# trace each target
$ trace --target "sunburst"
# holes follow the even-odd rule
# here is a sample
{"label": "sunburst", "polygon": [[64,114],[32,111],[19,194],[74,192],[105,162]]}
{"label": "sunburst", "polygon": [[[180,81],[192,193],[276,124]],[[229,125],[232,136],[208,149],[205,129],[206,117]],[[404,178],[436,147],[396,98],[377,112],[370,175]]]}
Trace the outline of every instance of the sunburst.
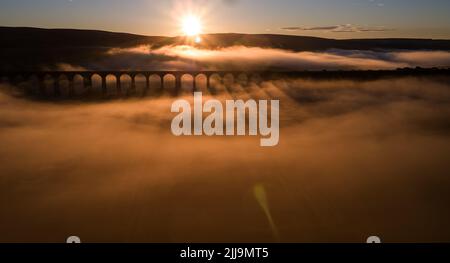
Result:
{"label": "sunburst", "polygon": [[194,37],[196,37],[196,43],[199,38],[199,36],[202,32],[202,24],[200,18],[193,15],[186,15],[182,20],[182,29],[183,33],[187,36]]}

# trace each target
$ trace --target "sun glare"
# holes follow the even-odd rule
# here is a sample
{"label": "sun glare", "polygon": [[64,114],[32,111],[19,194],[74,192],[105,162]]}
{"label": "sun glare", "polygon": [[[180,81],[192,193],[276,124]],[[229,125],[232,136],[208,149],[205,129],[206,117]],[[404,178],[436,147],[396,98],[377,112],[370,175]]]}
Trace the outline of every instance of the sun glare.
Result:
{"label": "sun glare", "polygon": [[[190,36],[195,36],[199,38],[198,35],[202,33],[202,27],[201,22],[199,18],[191,15],[184,17],[182,21],[182,29],[185,35]],[[197,38],[196,39],[197,42]]]}

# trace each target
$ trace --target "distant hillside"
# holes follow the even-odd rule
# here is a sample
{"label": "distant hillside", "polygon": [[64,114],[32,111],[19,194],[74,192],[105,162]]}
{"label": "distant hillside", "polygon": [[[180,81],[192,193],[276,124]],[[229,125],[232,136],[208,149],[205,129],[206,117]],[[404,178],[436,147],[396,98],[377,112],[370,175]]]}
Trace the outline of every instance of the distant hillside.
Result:
{"label": "distant hillside", "polygon": [[[296,51],[321,51],[329,49],[360,50],[378,50],[382,49],[387,50],[397,49],[410,50],[450,50],[450,40],[411,39],[358,39],[340,40],[301,36],[262,34],[210,34],[203,37],[208,41],[204,41],[200,46],[207,48],[214,48],[227,47],[237,45],[241,45],[253,47],[275,48]],[[165,43],[164,41],[159,44],[165,44],[182,43],[184,38],[178,37],[179,38],[167,39]]]}
{"label": "distant hillside", "polygon": [[[355,49],[362,50],[395,49],[415,50],[419,49],[432,50],[450,50],[450,40],[410,39],[359,39],[339,40],[299,36],[260,34],[231,34],[211,34],[202,36],[205,40],[198,46],[206,48],[217,48],[238,45],[253,47],[278,48],[296,51],[314,51],[330,49]],[[0,27],[0,34],[2,37],[0,44],[0,48],[45,48],[104,47],[124,47],[142,44],[148,44],[158,47],[167,45],[186,44],[186,38],[182,37],[169,37],[147,36],[123,33],[116,33],[103,31],[64,29],[49,29],[27,28]]]}
{"label": "distant hillside", "polygon": [[100,47],[123,46],[130,46],[145,43],[157,42],[166,38],[162,37],[150,37],[124,33],[118,33],[102,31],[88,30],[64,29],[43,29],[35,28],[13,27],[0,27],[0,35],[2,36],[2,40],[0,43],[0,48],[52,48],[75,47]]}

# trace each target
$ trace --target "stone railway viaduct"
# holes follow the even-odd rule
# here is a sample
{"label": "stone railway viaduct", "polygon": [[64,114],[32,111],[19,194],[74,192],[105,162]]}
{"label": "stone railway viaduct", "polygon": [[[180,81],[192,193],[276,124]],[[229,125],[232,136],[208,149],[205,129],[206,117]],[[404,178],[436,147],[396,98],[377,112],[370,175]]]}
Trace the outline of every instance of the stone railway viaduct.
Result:
{"label": "stone railway viaduct", "polygon": [[273,80],[285,78],[295,78],[299,77],[306,78],[333,79],[374,79],[382,77],[436,75],[443,75],[450,76],[450,69],[400,69],[396,70],[360,71],[22,71],[0,72],[0,81],[4,82],[8,82],[14,85],[24,81],[34,80],[38,88],[40,95],[47,95],[46,87],[48,82],[52,84],[53,96],[57,96],[61,95],[61,79],[67,80],[68,84],[69,96],[74,96],[74,84],[76,78],[81,79],[85,89],[89,92],[93,86],[93,78],[101,79],[101,92],[104,96],[108,93],[107,78],[115,78],[116,95],[125,95],[122,88],[122,77],[128,77],[131,81],[131,91],[136,90],[136,78],[145,78],[144,89],[144,95],[152,88],[150,79],[155,77],[159,78],[160,83],[159,88],[165,90],[165,79],[170,75],[175,81],[175,85],[174,90],[177,95],[182,87],[182,81],[185,76],[189,76],[192,81],[193,92],[199,91],[198,78],[201,75],[206,81],[206,87],[209,91],[211,87],[211,81],[214,77],[220,81],[230,77],[234,82],[243,79],[247,82],[252,81],[258,82],[268,80]]}

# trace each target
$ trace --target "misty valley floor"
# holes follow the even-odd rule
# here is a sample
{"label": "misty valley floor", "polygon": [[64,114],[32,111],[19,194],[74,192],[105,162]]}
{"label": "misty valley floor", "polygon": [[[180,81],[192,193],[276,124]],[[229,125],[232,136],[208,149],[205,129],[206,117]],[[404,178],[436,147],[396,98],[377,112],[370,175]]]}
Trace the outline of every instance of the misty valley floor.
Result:
{"label": "misty valley floor", "polygon": [[97,103],[46,103],[0,94],[0,242],[63,242],[68,236],[77,235],[87,242],[364,242],[368,236],[378,235],[386,242],[414,242],[450,241],[450,211],[448,207],[450,200],[448,166],[450,159],[450,83],[448,77],[390,79],[362,82],[347,80],[334,81],[290,80],[263,83],[260,88],[253,84],[250,94],[234,94],[235,97],[278,98],[281,104],[281,125],[280,146],[272,148],[259,147],[259,137],[174,137],[170,131],[170,106],[174,98],[167,97]]}

